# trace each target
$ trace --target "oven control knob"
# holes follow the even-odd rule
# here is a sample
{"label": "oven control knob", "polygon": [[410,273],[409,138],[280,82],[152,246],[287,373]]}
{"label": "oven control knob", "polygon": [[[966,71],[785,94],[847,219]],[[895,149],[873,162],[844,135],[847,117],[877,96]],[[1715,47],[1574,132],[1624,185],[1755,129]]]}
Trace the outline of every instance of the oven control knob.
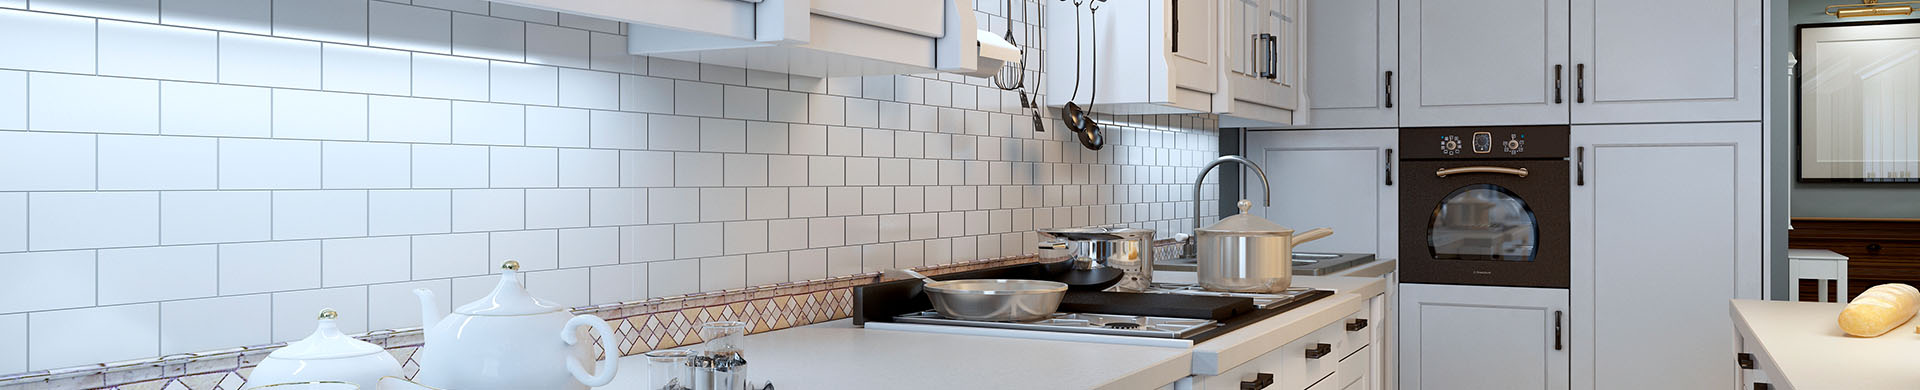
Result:
{"label": "oven control knob", "polygon": [[1447,135],[1440,138],[1440,151],[1445,155],[1458,155],[1462,147],[1463,141],[1456,135]]}
{"label": "oven control knob", "polygon": [[1523,136],[1515,134],[1511,134],[1509,140],[1504,142],[1504,151],[1510,154],[1517,154],[1524,151],[1525,141]]}

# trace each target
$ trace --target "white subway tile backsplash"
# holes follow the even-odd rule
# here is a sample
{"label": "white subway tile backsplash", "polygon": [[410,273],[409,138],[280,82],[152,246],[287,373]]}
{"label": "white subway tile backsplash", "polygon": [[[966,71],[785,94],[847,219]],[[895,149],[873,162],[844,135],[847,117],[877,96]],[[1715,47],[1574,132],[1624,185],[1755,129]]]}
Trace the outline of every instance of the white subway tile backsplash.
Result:
{"label": "white subway tile backsplash", "polygon": [[260,294],[166,302],[160,304],[160,354],[188,353],[235,347],[265,344],[271,342],[271,295]]}
{"label": "white subway tile backsplash", "polygon": [[353,142],[324,142],[323,147],[323,186],[328,189],[393,189],[410,187],[410,171],[393,168],[408,166],[411,158],[411,148],[404,144]]}
{"label": "white subway tile backsplash", "polygon": [[67,134],[0,131],[0,190],[9,191],[50,190],[90,190],[96,188],[96,136],[89,134]]}
{"label": "white subway tile backsplash", "polygon": [[845,236],[846,244],[852,245],[863,244],[870,244],[878,241],[879,223],[878,218],[874,216],[854,216],[845,218]]}
{"label": "white subway tile backsplash", "polygon": [[674,225],[674,257],[683,259],[688,258],[704,257],[722,255],[724,248],[724,223],[700,223],[698,224],[684,224]]}
{"label": "white subway tile backsplash", "polygon": [[490,65],[490,99],[496,102],[535,105],[555,105],[558,97],[558,89],[557,67],[534,65],[509,62],[493,61]]}
{"label": "white subway tile backsplash", "polygon": [[25,251],[28,247],[27,239],[28,235],[28,212],[27,201],[28,193],[0,193],[0,253]]}
{"label": "white subway tile backsplash", "polygon": [[367,332],[368,304],[367,287],[361,286],[336,288],[276,293],[272,295],[272,339],[276,342],[292,341],[305,337],[313,332],[317,324],[316,317],[323,309],[331,309],[337,312],[336,324],[341,332],[351,334]]}
{"label": "white subway tile backsplash", "polygon": [[451,192],[444,190],[396,190],[394,191],[370,191],[368,201],[368,234],[376,236],[414,234],[445,233],[450,231],[451,221]]}
{"label": "white subway tile backsplash", "polygon": [[[554,26],[549,24],[526,24],[526,62],[531,63],[576,68],[588,68],[590,64],[589,57],[589,39],[587,31],[564,27]],[[502,6],[495,4],[495,12]],[[553,15],[552,11],[542,11],[549,15]],[[606,88],[613,88],[618,85],[607,85]]]}
{"label": "white subway tile backsplash", "polygon": [[821,155],[828,154],[829,148],[829,132],[826,126],[799,124],[789,126],[789,148],[792,154],[815,155]]}
{"label": "white subway tile backsplash", "polygon": [[644,114],[596,110],[589,113],[589,143],[591,147],[618,149],[643,149],[648,146],[649,128],[649,117]]}
{"label": "white subway tile backsplash", "polygon": [[454,143],[472,144],[519,145],[524,144],[525,130],[525,110],[523,106],[508,104],[455,101],[452,105],[452,139]]}
{"label": "white subway tile backsplash", "polygon": [[559,168],[558,186],[563,187],[620,187],[621,166],[620,161],[621,151],[609,150],[575,149],[560,149],[559,154]]}
{"label": "white subway tile backsplash", "polygon": [[273,0],[273,32],[276,36],[365,45],[368,40],[368,0]]}
{"label": "white subway tile backsplash", "polygon": [[12,315],[0,315],[0,371],[11,372],[22,372],[27,371],[28,347],[28,314],[14,314]]}
{"label": "white subway tile backsplash", "polygon": [[524,283],[529,293],[556,304],[571,307],[588,305],[590,301],[589,282],[590,284],[589,270],[582,268],[529,272],[524,275]]}
{"label": "white subway tile backsplash", "polygon": [[656,57],[646,57],[649,63],[648,67],[649,75],[653,76],[684,80],[696,80],[700,78],[700,64],[672,59]]}
{"label": "white subway tile backsplash", "polygon": [[407,95],[411,93],[411,55],[406,51],[334,44],[323,44],[323,89],[335,91],[393,95]]}
{"label": "white subway tile backsplash", "polygon": [[620,302],[641,300],[648,297],[648,264],[626,264],[590,268],[588,285],[589,291],[589,299],[593,302]]}
{"label": "white subway tile backsplash", "polygon": [[827,128],[827,154],[839,156],[859,156],[863,154],[862,128],[833,126]]}
{"label": "white subway tile backsplash", "polygon": [[617,189],[593,189],[589,191],[589,223],[593,226],[614,226],[648,223],[649,197],[648,190],[636,188],[619,188]]}
{"label": "white subway tile backsplash", "polygon": [[620,228],[616,227],[569,229],[559,231],[558,242],[559,251],[558,264],[559,268],[569,268],[617,264],[620,259]]}
{"label": "white subway tile backsplash", "polygon": [[878,183],[879,169],[879,159],[869,158],[850,157],[845,159],[845,185],[874,185]]}
{"label": "white subway tile backsplash", "polygon": [[808,95],[801,93],[781,91],[769,91],[769,118],[774,121],[801,123],[808,122],[810,109]]}
{"label": "white subway tile backsplash", "polygon": [[149,80],[43,73],[32,73],[29,82],[29,127],[34,130],[84,132],[158,134],[159,116],[159,81]]}
{"label": "white subway tile backsplash", "polygon": [[820,249],[788,251],[789,281],[799,281],[821,279],[827,276],[827,251]]}
{"label": "white subway tile backsplash", "polygon": [[49,12],[115,19],[149,22],[155,22],[159,14],[159,0],[41,0],[30,3],[31,9],[36,11]]}
{"label": "white subway tile backsplash", "polygon": [[620,109],[619,74],[613,73],[565,68],[560,68],[558,72],[558,104],[562,106],[610,110]]}
{"label": "white subway tile backsplash", "polygon": [[839,157],[816,157],[809,157],[808,164],[808,170],[809,186],[833,186],[846,185],[846,172],[847,162],[845,158]]}
{"label": "white subway tile backsplash", "polygon": [[208,297],[217,295],[217,247],[213,245],[201,245],[102,250],[98,252],[99,305],[109,305]]}
{"label": "white subway tile backsplash", "polygon": [[724,91],[724,113],[727,118],[755,120],[766,120],[768,116],[768,91],[764,89],[732,86],[725,86]]}
{"label": "white subway tile backsplash", "polygon": [[746,269],[746,264],[744,256],[726,256],[700,259],[699,270],[699,286],[701,291],[712,291],[745,287]]}
{"label": "white subway tile backsplash", "polygon": [[19,130],[27,129],[27,113],[28,99],[27,95],[28,77],[28,72],[0,70],[0,129]]}
{"label": "white subway tile backsplash", "polygon": [[276,191],[273,196],[273,236],[277,240],[365,236],[367,232],[368,195],[366,191],[331,190],[327,191]]}
{"label": "white subway tile backsplash", "polygon": [[498,3],[489,3],[490,10],[488,14],[499,17],[525,21],[550,25],[558,24],[557,13],[553,11],[549,11],[511,5]]}
{"label": "white subway tile backsplash", "polygon": [[203,0],[199,1],[169,1],[161,2],[159,11],[160,23],[217,30],[234,31],[256,34],[271,34],[271,2],[252,0]]}
{"label": "white subway tile backsplash", "polygon": [[723,92],[721,84],[687,81],[675,81],[674,88],[675,114],[706,117],[723,117]]}
{"label": "white subway tile backsplash", "polygon": [[157,356],[159,349],[160,314],[158,304],[139,304],[135,305],[108,306],[36,313],[29,316],[29,329],[34,330],[29,334],[28,358],[30,370],[42,370],[102,362],[126,360]]}
{"label": "white subway tile backsplash", "polygon": [[451,13],[444,10],[380,1],[369,2],[368,19],[369,45],[414,51],[448,54],[451,49]]}
{"label": "white subway tile backsplash", "polygon": [[621,259],[623,263],[655,261],[673,259],[674,246],[674,230],[672,225],[649,225],[645,226],[631,226],[621,227]]}
{"label": "white subway tile backsplash", "polygon": [[648,115],[647,134],[648,140],[647,147],[654,150],[695,151],[700,150],[700,119],[694,117],[667,115]]}
{"label": "white subway tile backsplash", "polygon": [[96,304],[97,265],[94,251],[67,251],[63,252],[43,252],[0,254],[0,265],[9,269],[15,279],[11,282],[0,284],[0,294],[13,298],[0,303],[0,313],[28,312],[91,306]]}
{"label": "white subway tile backsplash", "polygon": [[647,203],[647,214],[649,223],[672,223],[695,222],[700,220],[700,189],[694,188],[655,188],[648,190]]}
{"label": "white subway tile backsplash", "polygon": [[292,88],[317,89],[321,87],[322,67],[322,45],[316,42],[223,32],[219,34],[219,82],[227,84],[240,84]]}
{"label": "white subway tile backsplash", "polygon": [[647,285],[649,297],[659,297],[686,294],[701,291],[700,280],[701,273],[700,260],[696,259],[654,262],[647,264]]}
{"label": "white subway tile backsplash", "polygon": [[487,233],[455,234],[416,236],[412,238],[412,278],[416,280],[471,276],[487,274],[489,269],[489,238]]}
{"label": "white subway tile backsplash", "polygon": [[879,107],[877,101],[864,99],[847,99],[845,105],[846,125],[850,126],[869,127],[874,127],[879,126]]}
{"label": "white subway tile backsplash", "polygon": [[371,238],[336,239],[323,241],[322,280],[324,287],[334,287],[398,282],[408,280],[410,272],[407,268],[411,262],[410,237],[375,237]]}
{"label": "white subway tile backsplash", "polygon": [[219,147],[219,181],[222,189],[284,189],[317,188],[321,185],[322,147],[320,142],[309,141],[230,139],[221,139]]}
{"label": "white subway tile backsplash", "polygon": [[162,193],[160,215],[160,243],[165,245],[258,241],[271,240],[272,194],[264,191],[184,191]]}
{"label": "white subway tile backsplash", "polygon": [[443,279],[373,285],[367,287],[368,301],[368,312],[366,320],[370,329],[393,329],[422,326],[420,301],[412,291],[416,289],[426,289],[433,292],[438,307],[444,311],[451,306],[451,281]]}
{"label": "white subway tile backsplash", "polygon": [[277,89],[273,93],[273,135],[277,138],[338,140],[366,140],[368,133],[368,97],[364,95],[330,92]]}
{"label": "white subway tile backsplash", "polygon": [[765,186],[768,182],[768,159],[767,155],[747,154],[727,154],[724,162],[725,172],[725,186]]}
{"label": "white subway tile backsplash", "polygon": [[89,18],[49,14],[8,9],[0,9],[0,68],[93,74],[96,69],[96,20]]}
{"label": "white subway tile backsplash", "polygon": [[786,154],[789,146],[788,129],[789,124],[753,121],[747,123],[746,136],[746,151],[750,153],[769,154]]}
{"label": "white subway tile backsplash", "polygon": [[736,120],[714,119],[704,119],[700,121],[699,135],[700,139],[700,150],[711,152],[744,152],[746,147],[745,122]]}
{"label": "white subway tile backsplash", "polygon": [[638,151],[622,151],[620,159],[621,187],[667,187],[673,185],[674,175],[674,153],[670,152]]}
{"label": "white subway tile backsplash", "polygon": [[862,273],[862,248],[858,246],[846,246],[826,249],[826,275],[845,275]]}
{"label": "white subway tile backsplash", "polygon": [[315,288],[321,285],[322,246],[320,241],[287,241],[238,244],[224,244],[219,246],[219,293],[225,296]]}
{"label": "white subway tile backsplash", "polygon": [[103,190],[161,190],[212,189],[216,187],[217,173],[217,140],[209,138],[103,135],[98,140],[99,188]]}
{"label": "white subway tile backsplash", "polygon": [[442,143],[449,142],[451,131],[451,102],[443,100],[381,96],[369,96],[368,133],[369,140],[399,142]]}
{"label": "white subway tile backsplash", "polygon": [[526,224],[528,229],[568,228],[589,226],[589,189],[529,189],[526,194]]}
{"label": "white subway tile backsplash", "polygon": [[702,188],[700,192],[700,212],[702,221],[727,221],[743,219],[745,215],[745,191],[741,188]]}
{"label": "white subway tile backsplash", "polygon": [[526,188],[553,187],[557,185],[558,149],[544,148],[508,147],[492,147],[490,159],[491,186],[497,188]]}
{"label": "white subway tile backsplash", "polygon": [[489,6],[490,2],[483,0],[415,0],[411,2],[415,5],[460,12],[484,15],[489,14]]}
{"label": "white subway tile backsplash", "polygon": [[525,228],[525,190],[511,189],[493,189],[491,190],[454,190],[452,194],[453,217],[452,226],[454,232],[517,230]]}
{"label": "white subway tile backsplash", "polygon": [[489,61],[479,59],[420,53],[412,53],[412,88],[415,96],[424,97],[486,101],[489,97]]}
{"label": "white subway tile backsplash", "polygon": [[680,187],[711,187],[724,185],[724,155],[719,153],[674,153],[674,185]]}
{"label": "white subway tile backsplash", "polygon": [[[631,75],[620,75],[621,110],[654,113],[672,113],[675,105],[674,98],[674,81],[670,79],[654,77]],[[624,38],[620,46],[621,54],[625,51]]]}
{"label": "white subway tile backsplash", "polygon": [[29,199],[30,210],[29,227],[32,231],[29,243],[30,249],[36,251],[69,249],[123,247],[159,244],[159,195],[153,192],[103,192],[99,193],[32,193]]}
{"label": "white subway tile backsplash", "polygon": [[590,32],[588,37],[589,55],[589,68],[597,70],[633,74],[645,74],[644,63],[641,57],[629,54],[626,37],[617,33],[621,24],[617,22],[581,17],[568,14],[562,14],[563,26],[567,25],[567,18],[592,20],[609,23],[615,31],[598,31]]}
{"label": "white subway tile backsplash", "polygon": [[102,75],[212,82],[217,80],[218,45],[216,33],[206,30],[106,20],[98,24],[98,72]]}
{"label": "white subway tile backsplash", "polygon": [[162,82],[160,89],[160,132],[164,134],[263,138],[271,136],[271,89],[263,88],[180,82]]}
{"label": "white subway tile backsplash", "polygon": [[[490,233],[490,264],[502,264],[510,260],[519,262],[522,270],[528,271],[553,269],[557,267],[558,236],[555,230],[528,230],[524,231],[498,232]],[[498,267],[490,268],[490,272],[498,272]]]}
{"label": "white subway tile backsplash", "polygon": [[484,146],[442,145],[412,145],[412,184],[416,188],[483,188],[488,186],[489,174],[489,148]]}
{"label": "white subway tile backsplash", "polygon": [[834,216],[840,216],[857,215],[861,213],[862,199],[861,189],[856,187],[831,187],[827,189],[827,215]]}
{"label": "white subway tile backsplash", "polygon": [[588,147],[590,143],[590,110],[536,106],[526,108],[526,121],[527,125],[525,139],[527,146],[576,147]]}
{"label": "white subway tile backsplash", "polygon": [[616,21],[564,13],[558,14],[558,24],[561,26],[570,27],[611,34],[617,34],[621,33],[623,27],[622,23]]}

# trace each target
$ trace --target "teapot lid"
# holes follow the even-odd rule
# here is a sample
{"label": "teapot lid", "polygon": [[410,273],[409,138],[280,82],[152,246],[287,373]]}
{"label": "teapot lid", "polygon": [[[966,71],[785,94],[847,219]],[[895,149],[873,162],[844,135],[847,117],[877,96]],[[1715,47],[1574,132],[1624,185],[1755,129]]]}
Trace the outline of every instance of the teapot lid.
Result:
{"label": "teapot lid", "polygon": [[501,277],[492,292],[486,296],[457,308],[454,313],[479,316],[512,316],[547,313],[566,310],[564,306],[533,297],[522,285],[518,274],[519,262],[509,260],[502,265]]}
{"label": "teapot lid", "polygon": [[1212,225],[1199,229],[1198,232],[1238,235],[1266,236],[1270,235],[1283,236],[1291,235],[1295,230],[1284,227],[1266,219],[1248,212],[1252,204],[1249,200],[1243,199],[1236,203],[1241,213],[1227,217]]}
{"label": "teapot lid", "polygon": [[339,330],[335,321],[339,313],[331,308],[322,310],[319,316],[317,329],[311,334],[303,339],[291,342],[268,355],[277,359],[300,360],[328,359],[360,356],[375,353],[383,353],[386,349],[344,334]]}

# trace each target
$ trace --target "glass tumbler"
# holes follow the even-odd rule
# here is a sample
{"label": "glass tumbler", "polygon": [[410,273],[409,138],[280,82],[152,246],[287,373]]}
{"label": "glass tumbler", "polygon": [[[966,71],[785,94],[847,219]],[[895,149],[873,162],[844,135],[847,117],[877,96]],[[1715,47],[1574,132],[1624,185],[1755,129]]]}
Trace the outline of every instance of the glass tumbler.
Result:
{"label": "glass tumbler", "polygon": [[709,381],[713,390],[738,390],[744,388],[747,374],[747,362],[744,356],[743,339],[748,330],[747,323],[739,321],[714,321],[703,324],[700,329],[700,336],[705,341],[703,345],[704,353],[707,364],[701,365],[701,369]]}
{"label": "glass tumbler", "polygon": [[645,390],[691,390],[695,387],[693,359],[696,355],[693,351],[684,349],[653,350],[642,354],[647,360],[650,373],[650,386]]}

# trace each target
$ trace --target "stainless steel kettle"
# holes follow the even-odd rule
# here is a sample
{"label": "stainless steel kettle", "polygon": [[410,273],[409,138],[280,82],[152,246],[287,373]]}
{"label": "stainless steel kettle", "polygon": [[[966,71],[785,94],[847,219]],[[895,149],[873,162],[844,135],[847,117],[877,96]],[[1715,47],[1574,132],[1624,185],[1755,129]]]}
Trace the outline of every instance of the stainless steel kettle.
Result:
{"label": "stainless steel kettle", "polygon": [[1225,218],[1209,227],[1196,229],[1197,253],[1196,266],[1200,285],[1206,290],[1215,291],[1257,293],[1283,292],[1290,286],[1292,273],[1291,257],[1294,245],[1330,236],[1334,232],[1327,228],[1316,228],[1297,234],[1292,230],[1250,213],[1251,202],[1244,199],[1238,202],[1239,214]]}

